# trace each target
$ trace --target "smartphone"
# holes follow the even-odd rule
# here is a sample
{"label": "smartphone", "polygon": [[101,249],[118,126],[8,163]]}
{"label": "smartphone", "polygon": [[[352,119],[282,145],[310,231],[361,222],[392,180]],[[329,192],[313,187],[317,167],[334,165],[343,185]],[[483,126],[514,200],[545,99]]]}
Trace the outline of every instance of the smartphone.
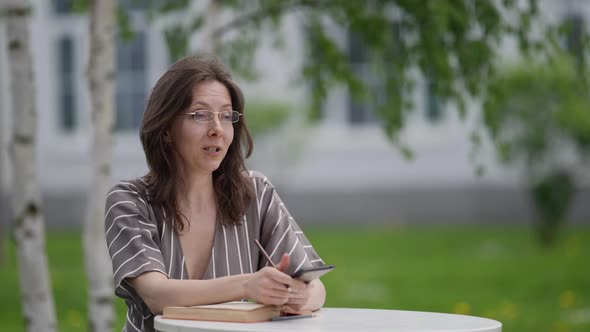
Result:
{"label": "smartphone", "polygon": [[335,268],[335,265],[325,265],[303,269],[298,270],[292,277],[303,281],[307,283],[322,276]]}

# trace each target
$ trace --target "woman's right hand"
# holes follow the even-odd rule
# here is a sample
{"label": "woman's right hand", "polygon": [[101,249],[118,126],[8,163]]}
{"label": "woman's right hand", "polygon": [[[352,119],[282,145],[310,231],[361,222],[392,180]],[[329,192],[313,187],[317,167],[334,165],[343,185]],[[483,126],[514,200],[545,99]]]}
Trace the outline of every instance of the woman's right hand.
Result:
{"label": "woman's right hand", "polygon": [[271,267],[265,267],[253,274],[246,282],[245,287],[247,298],[263,304],[282,305],[286,303],[293,292],[301,291],[305,288],[305,284],[301,281],[297,280],[282,272],[289,264],[289,257],[286,253],[282,258],[277,268]]}

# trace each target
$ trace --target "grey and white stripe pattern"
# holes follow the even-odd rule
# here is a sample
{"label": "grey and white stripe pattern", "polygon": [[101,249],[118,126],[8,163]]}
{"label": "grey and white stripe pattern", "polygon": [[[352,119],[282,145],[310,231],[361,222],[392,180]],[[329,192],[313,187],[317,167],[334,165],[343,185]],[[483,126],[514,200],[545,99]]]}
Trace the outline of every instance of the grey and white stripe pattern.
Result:
{"label": "grey and white stripe pattern", "polygon": [[[105,221],[106,238],[113,266],[116,295],[124,299],[128,307],[126,331],[153,331],[153,316],[145,304],[126,279],[138,276],[149,271],[155,271],[173,279],[185,279],[188,275],[184,262],[184,257],[178,234],[164,223],[166,216],[160,208],[149,204],[149,195],[143,181],[136,179],[115,184],[107,195]],[[263,258],[253,240],[259,240],[274,262],[278,263],[283,253],[289,253],[292,260],[286,272],[293,273],[303,267],[322,265],[322,261],[284,205],[272,184],[265,176],[257,172],[249,172],[256,195],[239,225],[217,223],[211,258],[203,279],[209,279],[238,274],[254,272],[268,265],[267,258]]]}

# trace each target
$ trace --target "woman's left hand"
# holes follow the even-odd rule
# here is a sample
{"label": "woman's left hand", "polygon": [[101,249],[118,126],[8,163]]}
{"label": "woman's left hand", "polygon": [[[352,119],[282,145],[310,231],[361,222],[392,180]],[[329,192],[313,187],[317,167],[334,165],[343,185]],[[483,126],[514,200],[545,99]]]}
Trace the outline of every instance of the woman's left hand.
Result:
{"label": "woman's left hand", "polygon": [[[297,281],[301,287],[294,287],[289,290],[288,299],[285,305],[297,311],[316,310],[323,306],[325,299],[325,288],[322,282],[318,279],[315,279],[308,283],[305,283],[301,281]],[[289,254],[284,254],[277,268],[279,271],[283,271],[288,267],[290,260]]]}
{"label": "woman's left hand", "polygon": [[297,311],[306,310],[312,310],[316,308],[309,308],[308,304],[309,304],[312,295],[312,291],[311,291],[314,286],[314,281],[304,285],[306,286],[301,289],[294,290],[290,293],[288,301],[284,304]]}

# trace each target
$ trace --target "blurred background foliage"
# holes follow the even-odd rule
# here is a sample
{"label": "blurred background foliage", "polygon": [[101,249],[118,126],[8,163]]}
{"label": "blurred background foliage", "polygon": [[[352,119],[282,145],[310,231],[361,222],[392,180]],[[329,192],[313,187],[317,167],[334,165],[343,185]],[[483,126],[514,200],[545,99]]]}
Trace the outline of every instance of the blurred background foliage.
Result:
{"label": "blurred background foliage", "polygon": [[[257,68],[254,62],[256,53],[261,44],[261,32],[273,34],[274,46],[281,48],[283,44],[280,25],[288,14],[299,14],[307,29],[307,43],[299,79],[313,87],[310,91],[312,99],[310,117],[317,118],[327,93],[334,86],[345,85],[355,98],[375,103],[386,133],[396,143],[407,113],[413,110],[410,94],[415,87],[415,78],[408,74],[411,69],[416,68],[427,77],[433,77],[432,87],[441,100],[455,102],[463,115],[467,112],[465,101],[466,96],[481,96],[486,89],[487,78],[493,75],[501,38],[515,37],[522,52],[546,50],[544,35],[535,37],[529,34],[533,20],[538,13],[537,1],[489,0],[430,1],[380,0],[359,1],[339,0],[264,0],[256,1],[218,0],[213,3],[219,11],[228,10],[235,14],[231,20],[220,20],[213,33],[216,44],[215,53],[237,73],[246,78],[257,78]],[[165,26],[165,34],[172,61],[192,52],[189,41],[192,35],[203,28],[208,14],[206,10],[191,10],[192,0],[176,0],[172,1],[147,1],[147,8],[150,17],[175,17]],[[371,82],[363,81],[353,67],[353,56],[366,57],[372,65],[368,69],[379,83],[380,89],[376,90],[369,86]],[[352,55],[340,45],[333,33],[335,29],[351,32],[360,42]],[[121,33],[127,35],[132,32],[127,11],[120,10]],[[82,0],[77,6],[81,11],[85,7]]]}
{"label": "blurred background foliage", "polygon": [[580,68],[576,57],[564,55],[547,63],[522,63],[506,68],[490,82],[488,93],[484,107],[484,122],[495,144],[500,161],[512,166],[516,163],[524,167],[530,192],[540,221],[536,227],[541,243],[548,246],[554,242],[559,226],[563,223],[577,187],[576,183],[585,175],[590,155],[590,95],[584,68]]}
{"label": "blurred background foliage", "polygon": [[251,100],[246,104],[245,117],[251,134],[255,137],[261,136],[278,129],[288,120],[291,112],[289,105],[285,103],[277,101]]}

